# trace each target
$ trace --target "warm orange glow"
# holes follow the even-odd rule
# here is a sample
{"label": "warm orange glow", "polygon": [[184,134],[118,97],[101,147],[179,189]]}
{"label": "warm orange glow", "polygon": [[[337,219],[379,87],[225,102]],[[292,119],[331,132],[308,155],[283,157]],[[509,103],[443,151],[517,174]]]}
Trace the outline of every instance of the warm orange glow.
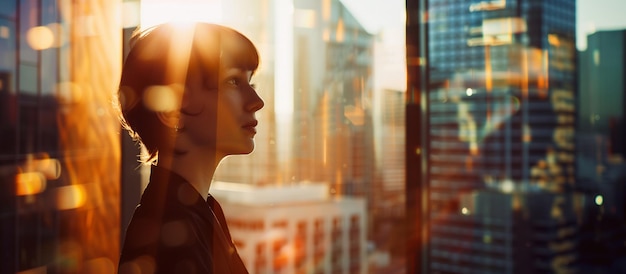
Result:
{"label": "warm orange glow", "polygon": [[465,163],[465,167],[467,171],[472,171],[473,169],[473,158],[470,156],[466,156]]}
{"label": "warm orange glow", "polygon": [[479,151],[478,146],[476,141],[471,141],[469,145],[470,145],[469,150],[470,148],[470,155],[475,156],[479,154]]}
{"label": "warm orange glow", "polygon": [[57,188],[57,209],[61,210],[74,209],[84,206],[87,200],[87,194],[83,185],[70,185],[66,186]]}
{"label": "warm orange glow", "polygon": [[490,46],[486,45],[484,48],[485,52],[485,78],[486,90],[489,94],[492,90],[493,85],[492,72],[491,60],[490,53]]}
{"label": "warm orange glow", "polygon": [[526,102],[528,98],[529,78],[529,73],[530,75],[529,68],[528,51],[525,47],[522,51],[522,56],[521,61],[522,65],[521,69],[523,75],[521,85],[522,96],[523,102]]}
{"label": "warm orange glow", "polygon": [[338,23],[337,21],[337,26],[335,34],[335,40],[338,42],[342,42],[344,41],[345,31],[344,23],[342,18],[339,18]]}
{"label": "warm orange glow", "polygon": [[322,18],[325,22],[326,21],[330,19],[331,11],[331,0],[322,0]]}
{"label": "warm orange glow", "polygon": [[83,98],[83,90],[78,84],[71,82],[62,82],[56,84],[54,89],[56,98],[58,102],[62,104],[66,104],[79,103]]}
{"label": "warm orange glow", "polygon": [[554,34],[549,34],[548,36],[548,40],[549,44],[556,47],[560,46],[560,40],[558,36]]}
{"label": "warm orange glow", "polygon": [[365,114],[363,109],[359,106],[346,106],[344,110],[344,114],[349,121],[354,125],[358,126],[362,126],[364,124],[365,118]]}
{"label": "warm orange glow", "polygon": [[504,17],[506,18],[488,19],[483,20],[482,25],[482,31],[483,35],[488,36],[495,36],[504,35],[501,37],[509,37],[515,33],[524,33],[527,29],[526,23],[524,19],[517,17]]}
{"label": "warm orange glow", "polygon": [[[491,63],[490,48],[490,46],[489,45],[485,45],[484,50],[485,48],[485,77],[486,91],[489,99],[493,86],[492,71]],[[486,117],[486,125],[487,127],[491,126],[491,109],[490,104],[487,104]]]}
{"label": "warm orange glow", "polygon": [[176,110],[180,108],[181,101],[183,88],[179,86],[171,85],[167,86],[163,85],[155,86],[148,87],[145,91],[143,98],[144,103],[147,108],[159,112],[165,112],[172,111]]}
{"label": "warm orange glow", "polygon": [[[54,189],[49,189],[57,200],[51,205],[65,211],[58,226],[60,236],[64,241],[61,248],[55,252],[58,261],[71,260],[71,265],[63,265],[59,272],[84,273],[92,273],[92,265],[100,266],[94,273],[110,273],[110,264],[104,261],[118,262],[120,248],[120,138],[121,130],[117,114],[113,107],[113,94],[116,90],[121,72],[122,53],[122,28],[120,15],[121,1],[94,0],[90,1],[59,1],[59,11],[62,18],[71,24],[66,25],[70,47],[64,48],[59,61],[64,67],[67,79],[57,85],[56,93],[60,110],[57,115],[61,161],[63,168],[63,185]],[[103,260],[93,261],[96,257]]]}
{"label": "warm orange glow", "polygon": [[26,172],[17,174],[15,178],[16,190],[16,195],[20,196],[31,195],[43,192],[46,187],[46,177],[40,172]]}
{"label": "warm orange glow", "polygon": [[481,11],[489,11],[503,9],[506,7],[506,0],[501,0],[497,1],[484,1],[476,3],[471,4],[469,10],[470,8],[470,12]]}
{"label": "warm orange glow", "polygon": [[548,95],[548,88],[550,88],[550,77],[549,73],[550,69],[550,65],[549,59],[548,50],[544,50],[543,53],[543,67],[542,65],[543,71],[541,81],[539,87],[539,95],[543,98],[547,97]]}
{"label": "warm orange glow", "polygon": [[334,191],[336,192],[332,193],[336,196],[340,196],[344,193],[342,192],[343,182],[343,176],[341,167],[340,166],[336,168],[335,173]]}
{"label": "warm orange glow", "polygon": [[323,166],[326,167],[328,160],[328,129],[329,125],[328,108],[329,100],[328,91],[325,91],[322,97],[322,107],[321,111],[322,115],[321,119],[322,123],[322,145],[322,156]]}
{"label": "warm orange glow", "polygon": [[41,173],[46,179],[53,180],[59,178],[61,174],[61,163],[56,159],[43,158],[45,159],[30,160],[26,163],[25,170],[28,171],[35,171]]}
{"label": "warm orange glow", "polygon": [[28,30],[26,34],[26,39],[30,47],[36,50],[43,50],[49,48],[53,45],[54,41],[54,35],[52,31],[48,27],[44,26],[37,26],[39,27],[34,27]]}

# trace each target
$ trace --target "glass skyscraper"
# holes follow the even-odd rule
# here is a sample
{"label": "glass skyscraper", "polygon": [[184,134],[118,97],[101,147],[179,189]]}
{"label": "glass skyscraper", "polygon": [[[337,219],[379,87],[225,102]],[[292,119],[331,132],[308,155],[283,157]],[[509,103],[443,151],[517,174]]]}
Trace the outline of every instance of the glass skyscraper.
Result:
{"label": "glass skyscraper", "polygon": [[[575,183],[574,161],[575,99],[576,83],[575,0],[504,0],[496,1],[428,0],[420,2],[419,18],[423,25],[420,34],[420,99],[424,117],[420,130],[425,132],[418,154],[426,152],[422,162],[426,168],[421,178],[421,188],[427,209],[423,211],[427,234],[423,234],[426,263],[420,267],[431,273],[535,273],[539,271],[567,271],[576,265],[575,239],[577,235],[575,195],[571,192]],[[407,167],[408,179],[413,178],[410,170],[418,167]]]}
{"label": "glass skyscraper", "polygon": [[[587,49],[579,53],[579,87],[576,146],[577,176],[577,188],[587,196],[589,205],[585,211],[581,228],[581,257],[585,266],[598,272],[615,273],[623,272],[626,234],[626,204],[624,200],[626,189],[624,182],[626,175],[626,164],[623,160],[626,156],[624,135],[626,122],[626,113],[624,109],[626,102],[626,86],[624,82],[626,78],[626,29],[598,31],[587,36]],[[622,261],[621,266],[617,262]]]}

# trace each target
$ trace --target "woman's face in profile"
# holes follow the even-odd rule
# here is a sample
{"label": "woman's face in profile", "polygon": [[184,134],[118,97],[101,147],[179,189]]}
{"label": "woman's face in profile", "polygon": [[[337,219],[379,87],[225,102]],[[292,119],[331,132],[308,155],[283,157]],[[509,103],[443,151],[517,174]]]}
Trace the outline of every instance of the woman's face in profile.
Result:
{"label": "woman's face in profile", "polygon": [[207,90],[203,86],[201,79],[192,82],[189,88],[191,93],[187,99],[190,109],[201,110],[198,115],[183,115],[185,131],[192,144],[197,148],[214,148],[218,156],[222,157],[235,154],[247,154],[252,152],[254,148],[254,139],[257,123],[255,113],[263,107],[264,103],[250,82],[253,72],[240,67],[234,58],[225,53],[221,58],[218,82],[218,90]]}

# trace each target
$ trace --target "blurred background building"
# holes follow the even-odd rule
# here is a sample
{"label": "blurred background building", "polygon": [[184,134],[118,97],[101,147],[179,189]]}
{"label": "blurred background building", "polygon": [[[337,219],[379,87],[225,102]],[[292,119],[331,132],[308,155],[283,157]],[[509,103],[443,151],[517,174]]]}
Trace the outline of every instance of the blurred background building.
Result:
{"label": "blurred background building", "polygon": [[626,204],[623,199],[626,195],[626,165],[624,161],[626,142],[624,134],[626,119],[624,108],[626,101],[626,87],[624,82],[626,78],[626,30],[615,30],[599,31],[587,36],[587,49],[579,53],[579,91],[577,125],[577,189],[585,195],[585,211],[582,217],[582,231],[581,248],[583,261],[587,267],[601,271],[612,272],[623,271],[626,265],[626,248],[624,244],[626,237]]}
{"label": "blurred background building", "polygon": [[[572,192],[575,182],[574,162],[575,98],[576,90],[575,1],[564,0],[558,1],[511,0],[493,1],[448,1],[430,0],[422,2],[428,10],[427,33],[420,42],[426,47],[427,67],[420,79],[426,83],[421,96],[428,99],[426,120],[421,130],[426,132],[428,207],[426,217],[430,234],[423,240],[430,243],[427,253],[426,271],[436,273],[545,273],[573,271],[579,259],[576,200],[581,199]],[[416,167],[407,166],[408,172]]]}
{"label": "blurred background building", "polygon": [[310,183],[285,186],[273,185],[262,186],[220,182],[214,182],[212,194],[224,203],[224,208],[229,214],[228,220],[233,239],[243,260],[252,273],[368,273],[366,222],[365,199],[345,197],[331,200],[328,183]]}

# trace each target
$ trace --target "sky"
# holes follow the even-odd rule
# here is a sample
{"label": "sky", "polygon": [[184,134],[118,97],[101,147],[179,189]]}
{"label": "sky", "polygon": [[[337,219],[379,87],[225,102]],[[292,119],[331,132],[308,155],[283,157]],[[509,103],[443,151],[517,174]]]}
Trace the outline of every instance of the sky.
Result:
{"label": "sky", "polygon": [[[587,35],[599,30],[626,29],[626,17],[623,12],[626,11],[626,0],[577,0],[577,45],[578,49],[582,50],[586,48],[586,39]],[[376,33],[380,30],[385,28],[402,27],[404,23],[404,16],[405,0],[340,0],[344,5],[350,9],[355,17],[360,21],[364,28],[372,33]]]}

